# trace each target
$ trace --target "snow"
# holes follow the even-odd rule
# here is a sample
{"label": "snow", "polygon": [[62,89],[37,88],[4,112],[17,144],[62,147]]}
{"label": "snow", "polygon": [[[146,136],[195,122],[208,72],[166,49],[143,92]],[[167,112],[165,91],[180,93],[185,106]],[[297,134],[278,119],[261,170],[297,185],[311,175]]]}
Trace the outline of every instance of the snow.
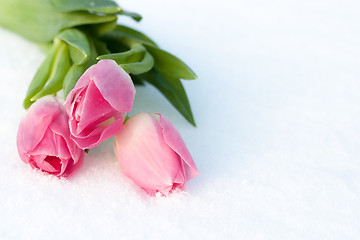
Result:
{"label": "snow", "polygon": [[82,170],[68,180],[61,180],[31,169],[19,159],[16,147],[16,133],[19,121],[24,112],[22,102],[31,78],[44,57],[37,46],[4,29],[0,29],[0,68],[2,88],[0,96],[1,128],[0,143],[1,148],[0,181],[0,239],[316,239],[360,239],[360,27],[359,2],[354,0],[335,1],[285,0],[240,0],[208,1],[123,0],[120,5],[128,10],[139,12],[145,17],[140,25],[122,17],[120,21],[137,28],[151,36],[159,45],[183,59],[200,77],[194,81],[183,81],[190,100],[198,127],[193,129],[152,86],[138,88],[133,113],[144,111],[160,112],[168,117],[179,130],[191,152],[201,175],[187,183],[186,192],[175,193],[168,197],[151,198],[122,175],[120,166],[112,152],[112,138],[88,153]]}

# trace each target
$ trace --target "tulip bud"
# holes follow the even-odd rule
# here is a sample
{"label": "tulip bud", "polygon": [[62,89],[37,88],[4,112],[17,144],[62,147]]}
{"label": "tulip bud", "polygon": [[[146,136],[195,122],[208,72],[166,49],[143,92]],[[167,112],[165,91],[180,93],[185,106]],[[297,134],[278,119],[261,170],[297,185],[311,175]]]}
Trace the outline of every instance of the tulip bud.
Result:
{"label": "tulip bud", "polygon": [[77,171],[82,165],[84,158],[84,151],[80,149],[70,137],[70,131],[68,125],[68,117],[63,106],[54,97],[45,97],[35,102],[28,110],[20,123],[17,138],[17,142],[18,152],[21,159],[32,167],[60,177],[69,177]]}
{"label": "tulip bud", "polygon": [[160,114],[139,113],[129,118],[123,127],[122,131],[116,138],[114,146],[116,155],[120,162],[122,167],[123,173],[149,194],[154,196],[157,192],[166,195],[176,188],[184,190],[186,181],[196,177],[198,173],[196,166],[184,142],[178,132],[168,119]]}
{"label": "tulip bud", "polygon": [[80,78],[75,86],[70,92],[66,99],[65,105],[69,118],[69,122],[72,138],[81,149],[92,148],[98,145],[103,141],[118,134],[121,130],[126,114],[131,111],[133,105],[135,93],[135,88],[129,75],[112,60],[102,60],[90,67]]}

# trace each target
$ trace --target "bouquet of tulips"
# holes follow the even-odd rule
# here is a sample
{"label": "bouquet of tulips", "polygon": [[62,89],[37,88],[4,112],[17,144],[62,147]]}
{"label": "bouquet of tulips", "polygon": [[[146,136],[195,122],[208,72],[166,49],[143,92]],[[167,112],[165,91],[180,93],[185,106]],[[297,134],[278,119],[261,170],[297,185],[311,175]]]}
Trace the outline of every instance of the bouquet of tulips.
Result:
{"label": "bouquet of tulips", "polygon": [[124,10],[111,0],[0,0],[0,26],[9,29],[38,44],[44,49],[46,56],[33,78],[30,84],[24,100],[24,107],[27,111],[20,123],[17,138],[18,151],[21,159],[32,167],[57,176],[67,178],[80,170],[87,151],[107,139],[116,136],[114,146],[115,153],[121,164],[122,172],[150,195],[162,194],[167,195],[175,189],[184,189],[186,181],[198,175],[196,166],[186,146],[177,130],[166,117],[158,113],[141,113],[130,116],[136,91],[135,86],[147,82],[155,86],[188,121],[195,126],[195,123],[186,94],[180,79],[195,79],[196,75],[186,64],[176,57],[160,48],[155,42],[145,35],[131,28],[118,24],[118,16],[125,16],[141,21],[141,15]]}

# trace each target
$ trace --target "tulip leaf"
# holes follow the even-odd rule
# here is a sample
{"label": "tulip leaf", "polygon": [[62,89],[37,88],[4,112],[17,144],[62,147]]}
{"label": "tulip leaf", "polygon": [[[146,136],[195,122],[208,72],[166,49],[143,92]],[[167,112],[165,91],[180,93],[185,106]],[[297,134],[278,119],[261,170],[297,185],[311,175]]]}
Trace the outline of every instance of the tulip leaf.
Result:
{"label": "tulip leaf", "polygon": [[150,71],[144,74],[138,75],[141,79],[147,81],[158,89],[170,102],[184,117],[186,120],[194,126],[196,126],[191,109],[187,96],[180,79],[174,77],[161,72],[155,68]]}
{"label": "tulip leaf", "polygon": [[120,10],[119,14],[133,18],[134,20],[138,22],[141,21],[142,17],[140,14],[133,12],[127,11],[123,9],[121,10]]}
{"label": "tulip leaf", "polygon": [[86,62],[90,54],[90,46],[87,38],[85,34],[79,30],[78,29],[70,28],[72,29],[67,29],[61,32],[57,37],[57,38],[62,40],[69,44],[69,50],[71,58],[72,61],[76,64],[82,64]]}
{"label": "tulip leaf", "polygon": [[89,36],[88,35],[88,39],[90,46],[90,54],[88,60],[83,64],[73,64],[70,68],[68,72],[67,72],[63,82],[63,90],[65,98],[74,87],[81,76],[90,66],[96,63],[97,50],[96,47],[95,40]]}
{"label": "tulip leaf", "polygon": [[150,53],[146,51],[142,54],[144,55],[142,60],[138,62],[133,63],[121,64],[120,65],[127,73],[138,74],[146,73],[152,69],[154,65],[154,59]]}
{"label": "tulip leaf", "polygon": [[153,68],[154,64],[154,59],[149,52],[147,52],[145,47],[141,44],[137,43],[131,43],[131,49],[127,51],[119,53],[110,54],[98,56],[97,58],[98,60],[105,59],[110,59],[114,60],[128,73],[137,74],[141,74],[149,71]]}
{"label": "tulip leaf", "polygon": [[111,59],[117,62],[118,64],[131,62],[133,57],[134,57],[134,50],[130,49],[130,50],[124,52],[116,53],[107,54],[98,56],[97,59],[98,60],[107,59]]}
{"label": "tulip leaf", "polygon": [[132,45],[130,50],[118,53],[109,54],[103,55],[97,57],[98,60],[105,59],[111,59],[115,61],[120,65],[121,64],[135,63],[140,61],[143,60],[144,56],[144,54],[146,51],[145,46],[144,48],[142,44],[139,44],[137,43]]}
{"label": "tulip leaf", "polygon": [[71,12],[69,13],[63,13],[63,19],[59,19],[63,27],[61,29],[78,26],[84,25],[95,24],[99,24],[116,21],[117,17],[114,15],[98,15],[86,12]]}
{"label": "tulip leaf", "polygon": [[42,52],[46,55],[49,54],[53,46],[54,42],[51,42],[47,43],[39,43],[38,46]]}
{"label": "tulip leaf", "polygon": [[143,81],[139,76],[139,75],[130,74],[132,80],[135,86],[136,85],[145,85]]}
{"label": "tulip leaf", "polygon": [[90,55],[85,54],[77,48],[74,47],[70,45],[68,46],[70,57],[73,63],[78,64],[82,64],[86,62],[89,56]]}
{"label": "tulip leaf", "polygon": [[85,0],[50,0],[51,5],[56,9],[63,12],[84,11],[88,11],[96,13],[105,14],[118,14],[130,17],[139,22],[142,18],[140,14],[133,12],[127,11],[119,7],[114,1],[110,0],[91,0],[93,1]]}
{"label": "tulip leaf", "polygon": [[96,14],[93,12],[82,11],[62,12],[57,9],[51,4],[49,0],[23,1],[25,0],[0,0],[0,25],[18,33],[27,38],[38,43],[44,43],[51,42],[58,34],[62,29],[78,26],[94,24],[114,21],[118,18],[116,15]]}
{"label": "tulip leaf", "polygon": [[92,1],[86,0],[50,0],[51,5],[56,9],[60,11],[66,12],[77,11],[89,11],[98,13],[109,14],[113,14],[118,12],[122,9],[113,1],[109,0],[90,0]]}
{"label": "tulip leaf", "polygon": [[173,55],[161,49],[149,44],[145,44],[145,46],[154,58],[155,60],[155,66],[159,71],[164,72],[176,78],[185,79],[196,79],[197,77],[195,73],[183,62],[180,59]]}
{"label": "tulip leaf", "polygon": [[85,64],[77,65],[79,64],[73,64],[70,68],[65,77],[63,83],[63,89],[65,98],[74,87],[81,76],[86,70],[88,66]]}
{"label": "tulip leaf", "polygon": [[121,25],[117,25],[111,32],[107,33],[104,37],[107,38],[120,40],[126,38],[130,39],[135,40],[141,43],[147,43],[151,45],[156,46],[156,43],[154,42],[148,37],[144,34],[131,28]]}
{"label": "tulip leaf", "polygon": [[121,53],[130,50],[130,47],[129,47],[122,42],[121,39],[119,39],[107,33],[108,34],[102,35],[104,36],[99,37],[99,40],[105,43],[110,52],[115,54],[117,53]]}
{"label": "tulip leaf", "polygon": [[117,19],[115,19],[115,20],[98,24],[89,25],[88,27],[89,33],[90,31],[93,36],[101,36],[106,33],[109,32],[115,28],[117,24]]}
{"label": "tulip leaf", "polygon": [[59,42],[55,42],[52,47],[49,53],[45,59],[40,66],[32,80],[29,86],[25,99],[23,103],[24,108],[27,109],[33,102],[35,102],[30,99],[37,94],[43,87],[46,83],[50,75],[52,65],[57,52]]}
{"label": "tulip leaf", "polygon": [[60,90],[62,89],[63,83],[64,78],[69,69],[71,65],[70,59],[68,51],[67,46],[66,44],[62,42],[56,54],[53,64],[51,68],[51,72],[49,78],[49,79],[46,84],[41,90],[41,91],[31,98],[31,101],[35,101],[46,95],[55,94]]}
{"label": "tulip leaf", "polygon": [[136,43],[138,44],[142,44],[153,57],[155,61],[154,66],[160,71],[177,78],[184,79],[195,79],[198,77],[196,75],[185,63],[175,56],[157,47],[157,45],[149,38],[145,35],[135,30],[118,24],[114,30],[105,34],[103,38],[105,42],[109,43],[111,51],[112,46],[120,43],[126,46],[130,47]]}
{"label": "tulip leaf", "polygon": [[103,42],[97,39],[94,39],[94,42],[96,50],[97,53],[102,55],[109,54],[110,54],[110,52],[107,47],[107,45]]}

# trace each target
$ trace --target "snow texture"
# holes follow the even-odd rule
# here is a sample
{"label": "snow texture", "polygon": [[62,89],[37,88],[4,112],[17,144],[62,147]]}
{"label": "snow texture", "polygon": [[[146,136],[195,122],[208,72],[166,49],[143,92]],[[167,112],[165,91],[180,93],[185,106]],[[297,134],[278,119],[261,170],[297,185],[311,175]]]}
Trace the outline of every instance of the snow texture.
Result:
{"label": "snow texture", "polygon": [[122,0],[121,7],[141,13],[144,18],[140,25],[122,16],[119,21],[135,27],[151,36],[162,47],[183,59],[200,77],[194,81],[183,81],[190,100],[198,127],[194,128],[184,120],[160,94],[150,85],[138,88],[133,113],[144,111],[160,112],[168,117],[178,129],[188,146],[198,167],[200,176],[188,182],[186,192],[173,194],[169,197],[150,198],[122,174],[120,166],[113,153],[112,138],[86,155],[83,168],[69,180],[60,180],[33,170],[19,159],[16,147],[16,134],[19,121],[24,112],[22,102],[31,79],[44,57],[43,53],[33,44],[4,29],[0,29],[0,70],[2,81],[0,100],[1,124],[0,145],[1,149],[0,180],[0,239],[276,239],[360,239],[360,20],[358,0],[279,0],[169,1]]}

